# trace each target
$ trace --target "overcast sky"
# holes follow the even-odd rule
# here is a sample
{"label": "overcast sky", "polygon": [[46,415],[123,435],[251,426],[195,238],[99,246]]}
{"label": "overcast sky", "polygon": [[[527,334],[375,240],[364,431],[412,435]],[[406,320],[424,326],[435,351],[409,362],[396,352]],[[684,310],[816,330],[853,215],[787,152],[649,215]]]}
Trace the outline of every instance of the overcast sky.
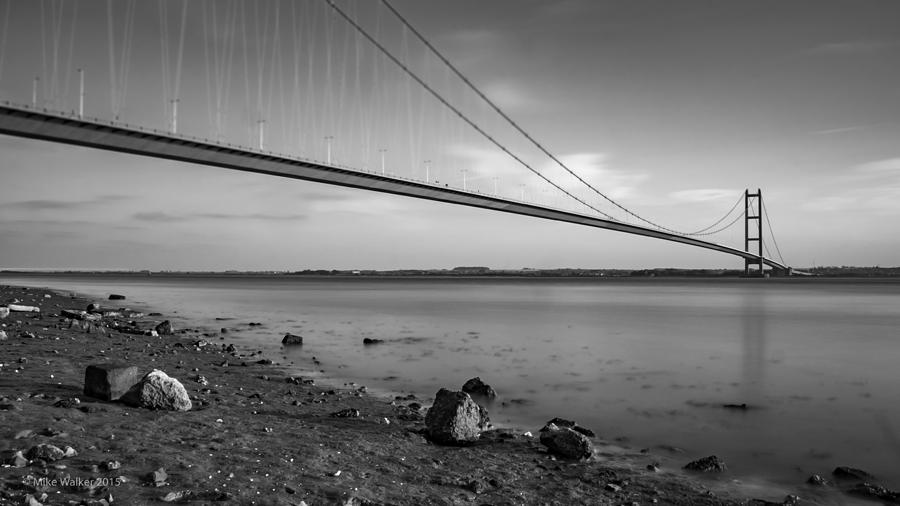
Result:
{"label": "overcast sky", "polygon": [[[791,265],[900,265],[900,3],[893,1],[543,1],[393,0],[393,4],[482,90],[552,152],[606,194],[656,222],[685,231],[703,228],[724,214],[746,188],[761,188],[784,260]],[[244,144],[258,143],[258,120],[265,120],[265,148],[324,160],[330,135],[335,162],[379,171],[382,148],[391,172],[421,178],[428,159],[431,178],[460,187],[465,167],[468,187],[518,197],[560,205],[562,199],[541,187],[537,178],[472,133],[393,68],[320,1],[236,2],[166,2],[163,18],[157,2],[99,2],[0,0],[0,100],[29,104],[36,75],[39,105],[72,112],[78,105],[78,68],[85,68],[86,114],[164,129],[171,128],[170,99],[179,98],[178,130]],[[0,136],[0,268],[257,269],[448,268],[453,266],[631,268],[660,267],[743,267],[740,259],[681,245],[608,231],[305,182]],[[433,85],[540,170],[556,178],[559,171],[514,135],[440,66],[376,2],[338,2]],[[742,246],[742,225],[711,239],[735,247]],[[184,49],[180,51],[182,11],[185,16]]]}

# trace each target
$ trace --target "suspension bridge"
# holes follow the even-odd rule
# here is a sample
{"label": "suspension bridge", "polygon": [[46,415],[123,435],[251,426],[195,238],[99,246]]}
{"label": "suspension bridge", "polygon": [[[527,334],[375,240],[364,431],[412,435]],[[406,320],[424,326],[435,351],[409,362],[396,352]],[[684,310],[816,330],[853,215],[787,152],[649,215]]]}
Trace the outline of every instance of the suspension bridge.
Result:
{"label": "suspension bridge", "polygon": [[[76,16],[61,2],[41,3],[42,69],[50,78],[35,76],[31,83],[31,101],[0,99],[0,130],[2,134],[392,194],[576,224],[674,242],[736,256],[743,260],[745,275],[791,274],[774,237],[760,190],[746,190],[726,213],[704,228],[683,232],[649,219],[612,198],[565,163],[514,120],[414,27],[388,0],[381,0],[374,27],[365,27],[366,10],[355,4],[342,6],[332,0],[303,4],[301,13],[294,2],[281,11],[277,2],[263,12],[240,1],[202,2],[195,15],[200,20],[206,73],[205,114],[185,112],[185,92],[181,89],[186,33],[191,22],[187,1],[159,0],[157,7],[161,62],[163,125],[143,122],[145,115],[131,113],[126,97],[139,5],[129,0],[118,14],[112,1],[107,3],[108,103],[94,116],[86,108],[85,67],[72,72],[74,56],[63,57],[66,37],[75,40],[75,23],[67,31],[64,21]],[[460,166],[459,145],[473,150],[491,148],[536,189],[526,199],[526,183],[518,183],[519,195],[501,192],[490,167],[474,170],[460,169],[462,184],[440,166]],[[743,245],[731,246],[711,241],[712,237],[744,224]],[[233,98],[234,64],[243,61],[244,102]],[[322,144],[314,139],[325,140],[325,160],[318,160],[309,150]],[[0,40],[0,82],[9,41]],[[280,139],[265,130],[268,124],[281,122]],[[386,152],[406,151],[406,157],[395,157],[388,170]],[[177,49],[171,48],[171,27],[179,33]],[[391,19],[402,36],[390,33],[385,18]],[[72,100],[72,81],[78,82],[77,100]],[[429,135],[422,132],[435,123],[441,128]],[[338,151],[337,132],[347,139]],[[206,126],[190,119],[206,115]],[[769,241],[776,248],[777,261],[768,249]],[[414,169],[425,156],[424,172]],[[12,1],[4,6],[7,24]],[[494,182],[492,191],[483,187],[486,180]],[[509,170],[496,172],[510,180]]]}

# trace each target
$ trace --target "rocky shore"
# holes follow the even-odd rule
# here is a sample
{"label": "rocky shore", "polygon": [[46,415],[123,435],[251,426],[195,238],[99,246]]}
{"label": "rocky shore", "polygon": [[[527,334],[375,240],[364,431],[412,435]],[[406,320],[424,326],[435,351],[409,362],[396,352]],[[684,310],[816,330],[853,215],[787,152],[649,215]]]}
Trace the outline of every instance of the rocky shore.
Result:
{"label": "rocky shore", "polygon": [[[737,486],[717,458],[709,469],[683,470],[686,463],[665,449],[623,449],[563,418],[549,421],[545,432],[490,428],[486,412],[455,384],[440,392],[441,407],[428,412],[435,399],[386,399],[368,395],[358,384],[335,389],[289,373],[255,351],[235,348],[226,335],[204,329],[176,329],[163,315],[128,306],[127,294],[100,302],[42,289],[0,286],[0,365],[0,504],[119,504],[210,503],[286,505],[571,504],[668,504],[691,505],[773,504],[832,504],[835,498],[814,485],[786,497],[784,491],[756,489],[753,495]],[[136,371],[118,371],[116,378],[142,378],[154,388],[168,377],[184,389],[184,397],[166,400],[170,387],[136,393],[130,402],[117,401],[101,387],[84,385],[89,365],[91,382],[129,381],[103,378],[117,367],[135,366]],[[468,383],[467,391],[486,394],[488,386]]]}

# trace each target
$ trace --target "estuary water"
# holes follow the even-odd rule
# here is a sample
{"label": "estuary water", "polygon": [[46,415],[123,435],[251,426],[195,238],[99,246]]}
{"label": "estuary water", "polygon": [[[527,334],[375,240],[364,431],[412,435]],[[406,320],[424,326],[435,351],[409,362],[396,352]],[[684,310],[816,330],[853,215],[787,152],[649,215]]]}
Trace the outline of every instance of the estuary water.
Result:
{"label": "estuary water", "polygon": [[[495,423],[535,431],[555,415],[575,420],[604,438],[635,448],[679,448],[685,460],[716,453],[737,476],[758,476],[787,485],[801,484],[811,473],[826,475],[838,465],[864,468],[889,488],[900,489],[900,281],[802,279],[736,280],[650,279],[471,279],[257,276],[138,276],[0,275],[1,283],[50,287],[92,295],[104,301],[109,293],[126,293],[129,303],[154,307],[167,314],[178,313],[182,325],[228,328],[226,340],[246,349],[260,350],[278,362],[289,363],[296,373],[339,385],[353,381],[381,393],[414,393],[427,403],[441,386],[457,389],[469,378],[479,376],[500,393],[489,414]],[[284,348],[279,343],[285,331],[303,335],[304,346]],[[365,337],[385,340],[379,345],[363,346]],[[726,409],[725,404],[747,405],[747,409]]]}

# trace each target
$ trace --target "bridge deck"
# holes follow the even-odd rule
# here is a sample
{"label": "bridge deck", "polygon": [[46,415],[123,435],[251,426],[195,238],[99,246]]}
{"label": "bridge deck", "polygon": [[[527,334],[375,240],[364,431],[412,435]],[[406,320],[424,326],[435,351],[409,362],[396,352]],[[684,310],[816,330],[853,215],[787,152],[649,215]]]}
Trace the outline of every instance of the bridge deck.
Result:
{"label": "bridge deck", "polygon": [[[407,196],[594,227],[681,243],[758,261],[758,256],[732,247],[643,227],[581,214],[423,182],[359,171],[213,141],[99,120],[83,119],[6,103],[0,106],[0,133],[9,135],[213,166],[230,169],[284,177]],[[787,270],[787,266],[767,258],[762,259],[764,264],[776,269]]]}

